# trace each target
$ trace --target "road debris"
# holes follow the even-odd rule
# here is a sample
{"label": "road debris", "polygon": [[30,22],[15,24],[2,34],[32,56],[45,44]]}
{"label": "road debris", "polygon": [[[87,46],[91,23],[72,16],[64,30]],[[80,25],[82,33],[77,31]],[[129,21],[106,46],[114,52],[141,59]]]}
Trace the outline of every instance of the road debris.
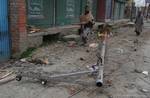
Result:
{"label": "road debris", "polygon": [[107,80],[106,82],[108,86],[112,86],[112,80]]}
{"label": "road debris", "polygon": [[89,70],[93,71],[98,70],[98,66],[95,64],[91,66],[86,66]]}
{"label": "road debris", "polygon": [[133,41],[134,45],[134,51],[137,51],[138,49],[139,40],[137,39],[136,39]]}
{"label": "road debris", "polygon": [[118,54],[123,54],[124,52],[125,51],[121,48],[116,48],[115,47],[114,52]]}
{"label": "road debris", "polygon": [[148,76],[149,72],[147,71],[143,71],[142,73],[147,76]]}
{"label": "road debris", "polygon": [[140,90],[144,93],[148,93],[148,90],[146,89],[142,89]]}
{"label": "road debris", "polygon": [[16,75],[13,74],[7,77],[5,77],[5,78],[0,80],[0,84],[4,84],[9,82],[15,80]]}
{"label": "road debris", "polygon": [[91,51],[87,50],[85,51],[88,53]]}
{"label": "road debris", "polygon": [[[121,97],[123,95],[124,98],[124,94],[130,95],[132,93],[133,95],[138,96],[141,94],[142,91],[146,93],[148,92],[149,84],[149,79],[142,76],[144,76],[142,72],[143,72],[143,70],[140,70],[138,68],[140,68],[143,69],[143,67],[144,67],[145,70],[147,68],[148,69],[148,65],[147,63],[143,65],[143,63],[140,61],[141,60],[143,55],[142,56],[140,54],[143,54],[143,51],[140,53],[140,51],[139,52],[133,52],[133,50],[132,51],[130,45],[133,45],[133,39],[135,39],[135,37],[133,33],[131,34],[132,31],[128,33],[128,29],[124,29],[124,30],[121,29],[120,31],[118,31],[118,37],[116,36],[114,38],[110,39],[111,41],[110,41],[111,43],[107,43],[110,44],[110,47],[108,49],[109,50],[108,53],[110,56],[109,56],[106,58],[105,74],[104,75],[106,86],[104,85],[104,87],[101,88],[104,89],[104,91],[109,92],[113,95],[115,96],[116,95],[119,94],[120,95],[121,94]],[[68,70],[72,72],[79,69],[80,72],[80,69],[87,69],[87,68],[85,68],[87,65],[92,65],[93,64],[93,66],[95,61],[98,59],[95,57],[96,52],[95,51],[92,51],[93,48],[92,49],[88,47],[79,47],[78,46],[76,48],[65,47],[64,45],[64,43],[59,44],[61,46],[55,47],[55,44],[59,45],[57,43],[54,43],[54,45],[48,45],[48,47],[42,47],[43,51],[40,52],[39,51],[34,53],[34,55],[37,55],[33,57],[40,58],[46,55],[48,56],[49,61],[55,62],[55,64],[53,66],[39,66],[40,68],[47,69],[46,71],[56,71],[56,72],[62,71],[62,73],[65,72],[67,73]],[[86,98],[87,96],[85,95],[86,97],[83,96],[82,93],[89,93],[91,90],[88,90],[88,92],[87,92],[87,90],[82,92],[82,88],[73,88],[70,87],[68,89],[71,88],[71,90],[70,91],[68,90],[68,91],[65,97],[63,95],[62,98]],[[42,93],[40,93],[41,96],[38,97],[44,96],[45,94],[47,94],[47,96],[54,97],[57,96],[58,94],[56,91],[54,92],[53,89],[57,88],[62,90],[62,92],[60,91],[63,94],[63,90],[62,89],[64,87],[60,88],[56,86],[51,88],[48,87],[46,90],[43,90],[43,92]],[[29,91],[37,90],[35,92],[37,92],[37,95],[38,95],[38,92],[40,92],[42,88],[35,84],[34,86],[32,83],[29,83],[27,82],[27,85],[24,85],[25,86],[25,88],[29,88]],[[20,82],[19,85],[16,85],[17,84],[17,82],[12,82],[11,84],[9,84],[12,88],[14,87],[17,86],[18,89],[14,89],[14,92],[12,92],[11,90],[9,91],[9,88],[8,88],[8,94],[16,93],[17,91],[15,91],[22,88],[22,85],[20,85]],[[90,93],[90,97],[97,98],[98,97],[103,97],[99,95],[104,93],[103,92],[100,92],[100,89],[98,88],[96,90],[94,90],[94,94],[92,94]],[[88,85],[88,86],[85,87],[91,86],[92,83],[92,88],[94,79],[92,79],[92,81],[89,82],[88,79],[92,77],[86,77],[86,79],[89,83],[91,83],[90,85],[89,84],[85,84]],[[7,93],[4,92],[6,91],[8,86],[3,86],[2,89],[0,91],[7,95]],[[130,62],[130,60],[135,60],[133,62],[136,62],[136,64],[135,65],[131,65],[126,62]],[[85,62],[80,61],[80,57],[81,57],[87,61]],[[75,79],[79,79],[77,81],[81,81],[82,78],[85,79],[82,76],[81,79],[75,77]],[[86,51],[88,49],[90,50],[90,53],[86,53]],[[124,53],[124,55],[119,56],[115,54],[121,54]],[[145,89],[141,90],[138,88],[139,86]],[[26,95],[25,97],[28,97],[31,96],[31,97],[34,95]],[[139,37],[139,39],[142,39],[144,35],[144,33],[142,37]],[[138,78],[142,77],[143,78],[138,81]],[[124,30],[127,31],[127,33],[126,34],[124,33]],[[69,83],[66,84],[67,86],[72,84]],[[21,98],[18,95],[14,97]],[[131,35],[131,36],[126,36],[126,34]],[[29,88],[31,86],[33,85],[32,89]],[[33,69],[36,70],[38,66]],[[80,83],[79,85],[82,85],[82,83],[79,82],[77,82]],[[94,70],[91,68],[91,66],[89,67],[88,68],[91,68],[91,70]],[[127,40],[121,40],[127,38]],[[149,56],[149,54],[146,54],[146,56]],[[149,59],[146,59],[146,61],[149,61]],[[6,90],[3,90],[4,87]],[[116,49],[116,48],[120,48],[120,49]],[[121,30],[123,33],[120,32]],[[90,42],[93,43],[93,41]],[[108,58],[108,61],[107,61],[107,58]],[[85,66],[83,66],[83,63]],[[140,91],[140,92],[137,92],[137,91]],[[108,98],[111,98],[111,97],[108,97]],[[130,41],[130,43],[128,41]],[[133,47],[132,49],[134,49]],[[141,49],[139,48],[139,50]],[[47,51],[45,51],[46,49]],[[112,61],[110,59],[112,59]],[[126,65],[128,65],[127,67]],[[139,73],[138,75],[137,73]],[[75,82],[73,81],[73,83]],[[84,80],[83,82],[85,82]],[[53,96],[51,96],[52,94]],[[137,53],[140,53],[140,54]],[[113,72],[110,71],[113,71]],[[26,93],[26,90],[25,90]]]}
{"label": "road debris", "polygon": [[135,25],[135,23],[133,22],[129,22],[128,21],[127,26],[132,27],[136,26]]}
{"label": "road debris", "polygon": [[135,51],[137,51],[136,47],[134,50]]}
{"label": "road debris", "polygon": [[68,41],[68,47],[75,47],[77,43],[74,41]]}
{"label": "road debris", "polygon": [[12,74],[14,73],[11,71],[9,72],[8,72],[4,75],[0,77],[0,81],[1,80],[11,75]]}
{"label": "road debris", "polygon": [[138,39],[135,39],[134,42],[134,44],[138,44],[139,43]]}
{"label": "road debris", "polygon": [[87,88],[82,88],[84,89],[81,89],[77,91],[76,92],[71,94],[68,98],[72,98],[74,96],[78,94]]}
{"label": "road debris", "polygon": [[63,37],[63,40],[68,41],[79,41],[80,40],[80,36],[75,34],[70,34],[72,35],[67,35]]}
{"label": "road debris", "polygon": [[25,63],[26,62],[27,62],[26,58],[22,58],[21,60],[20,58],[20,61]]}
{"label": "road debris", "polygon": [[85,59],[81,57],[80,59],[81,61],[85,61]]}
{"label": "road debris", "polygon": [[136,69],[133,71],[137,73],[142,73],[142,70]]}
{"label": "road debris", "polygon": [[91,48],[97,48],[98,47],[98,43],[93,43],[88,46]]}
{"label": "road debris", "polygon": [[34,59],[33,59],[29,62],[36,64],[43,64],[47,65],[51,63],[48,61],[48,58],[40,59],[42,58],[36,58]]}
{"label": "road debris", "polygon": [[2,84],[6,83],[15,79],[15,74],[13,74],[14,72],[13,71],[3,70],[0,74],[0,84]]}
{"label": "road debris", "polygon": [[40,29],[34,26],[27,26],[27,30],[28,30],[30,34],[35,33],[41,31]]}

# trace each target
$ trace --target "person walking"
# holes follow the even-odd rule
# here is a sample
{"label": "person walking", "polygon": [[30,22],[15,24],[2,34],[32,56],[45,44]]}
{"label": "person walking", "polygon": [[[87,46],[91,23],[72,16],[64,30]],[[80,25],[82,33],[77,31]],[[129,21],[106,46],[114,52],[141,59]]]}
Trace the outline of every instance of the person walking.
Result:
{"label": "person walking", "polygon": [[83,15],[80,16],[81,28],[79,29],[79,33],[81,36],[83,43],[84,44],[88,43],[87,42],[87,41],[88,37],[87,39],[88,34],[92,32],[92,29],[95,22],[94,23],[94,18],[91,11],[90,12],[90,8],[87,4],[85,7],[85,11]]}
{"label": "person walking", "polygon": [[139,36],[141,34],[143,27],[143,23],[144,25],[142,13],[143,12],[139,11],[137,17],[136,15],[135,26],[135,31],[137,36]]}

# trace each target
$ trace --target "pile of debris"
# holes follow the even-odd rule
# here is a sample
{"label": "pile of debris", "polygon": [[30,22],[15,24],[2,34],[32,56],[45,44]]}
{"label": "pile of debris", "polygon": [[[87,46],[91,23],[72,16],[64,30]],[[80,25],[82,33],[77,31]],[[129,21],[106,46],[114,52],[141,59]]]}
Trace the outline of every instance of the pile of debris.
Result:
{"label": "pile of debris", "polygon": [[34,26],[29,26],[28,24],[27,29],[27,30],[30,34],[35,33],[40,31],[42,30]]}
{"label": "pile of debris", "polygon": [[2,84],[6,83],[15,79],[15,75],[13,71],[5,70],[0,70],[0,84]]}

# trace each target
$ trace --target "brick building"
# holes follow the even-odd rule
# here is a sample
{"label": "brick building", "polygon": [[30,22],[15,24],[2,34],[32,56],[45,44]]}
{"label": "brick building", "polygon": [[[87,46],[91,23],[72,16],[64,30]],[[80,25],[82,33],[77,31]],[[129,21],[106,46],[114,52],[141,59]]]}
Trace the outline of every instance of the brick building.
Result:
{"label": "brick building", "polygon": [[[85,5],[86,5],[89,0],[27,0],[29,1],[23,0],[9,0],[9,23],[11,35],[11,49],[13,56],[17,56],[19,55],[29,47],[37,46],[41,44],[44,36],[55,33],[60,32],[61,32],[61,29],[66,28],[67,25],[70,29],[71,28],[75,26],[70,26],[69,25],[76,23],[79,23],[79,16],[83,13]],[[32,26],[43,30],[44,28],[44,31],[36,32],[38,33],[29,34],[29,31],[27,31],[27,26]],[[89,4],[93,5],[91,9],[95,13],[93,13],[96,18],[96,1],[98,0],[92,0],[94,1]],[[59,29],[57,28],[58,26],[59,28]]]}
{"label": "brick building", "polygon": [[[0,44],[0,61],[1,59],[2,58],[7,59],[11,56],[17,57],[29,47],[38,46],[42,43],[43,39],[43,36],[47,36],[47,35],[59,32],[65,28],[67,29],[71,29],[77,26],[72,26],[72,24],[77,23],[79,23],[79,16],[84,12],[84,8],[88,3],[91,7],[92,12],[95,18],[95,20],[111,19],[113,14],[112,10],[113,6],[112,7],[113,2],[111,1],[118,1],[119,8],[123,8],[124,4],[123,0],[72,0],[0,0],[3,1],[7,1],[5,9],[9,9],[9,12],[5,15],[7,13],[3,13],[5,17],[6,16],[10,16],[8,17],[7,17],[9,26],[9,30],[5,30],[11,35],[7,39],[7,43],[10,42],[9,45],[5,45],[6,46],[8,47],[4,48],[4,44]],[[30,34],[28,30],[27,26],[33,26],[33,27],[41,29],[40,32],[35,32],[37,33]],[[119,14],[117,12],[118,10],[115,10],[116,14],[115,15],[120,15],[118,19],[122,18],[123,16],[124,15],[120,12],[124,11],[119,9]],[[3,10],[5,8],[0,7],[0,10]],[[0,20],[0,24],[3,24],[2,20],[1,22]],[[3,5],[4,2],[0,2]],[[4,51],[7,49],[9,51]],[[118,9],[117,6],[115,9]],[[1,53],[1,49],[3,50]],[[3,57],[8,56],[5,58]],[[1,11],[0,14],[1,16]],[[4,40],[3,43],[5,42]],[[2,53],[4,52],[5,54]]]}
{"label": "brick building", "polygon": [[11,36],[11,46],[12,46],[11,50],[13,55],[16,56],[21,55],[19,54],[26,50],[27,46],[27,37],[26,22],[26,5],[25,0],[9,0],[9,24]]}

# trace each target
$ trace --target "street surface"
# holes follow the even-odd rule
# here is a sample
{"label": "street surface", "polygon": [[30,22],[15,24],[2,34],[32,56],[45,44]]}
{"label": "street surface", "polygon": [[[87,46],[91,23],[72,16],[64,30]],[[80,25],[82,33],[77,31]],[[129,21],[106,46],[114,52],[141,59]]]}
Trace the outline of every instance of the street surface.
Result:
{"label": "street surface", "polygon": [[[100,88],[95,86],[95,79],[91,76],[87,75],[78,77],[74,77],[71,79],[64,78],[59,81],[50,82],[45,86],[41,85],[40,83],[35,80],[27,78],[23,78],[20,82],[14,81],[4,84],[0,85],[0,98],[150,98],[150,52],[149,53],[150,47],[150,23],[145,23],[143,33],[137,37],[134,31],[134,28],[128,27],[119,28],[108,41],[107,50],[106,60],[104,70],[104,86]],[[97,59],[96,56],[96,48],[91,48],[87,45],[86,47],[78,45],[72,46],[68,46],[68,43],[60,42],[58,41],[57,43],[53,43],[46,46],[41,47],[34,52],[32,58],[42,58],[44,57],[49,59],[47,60],[51,63],[47,65],[39,65],[41,64],[36,65],[29,63],[24,63],[16,62],[18,63],[9,69],[13,70],[17,70],[23,66],[29,67],[33,66],[32,71],[36,70],[37,71],[53,72],[53,74],[66,73],[76,71],[86,70],[88,66],[95,64]],[[94,43],[98,43],[94,36],[90,39],[89,44]],[[143,74],[142,71],[148,71],[149,73],[148,75]],[[68,81],[63,83],[63,80]]]}

